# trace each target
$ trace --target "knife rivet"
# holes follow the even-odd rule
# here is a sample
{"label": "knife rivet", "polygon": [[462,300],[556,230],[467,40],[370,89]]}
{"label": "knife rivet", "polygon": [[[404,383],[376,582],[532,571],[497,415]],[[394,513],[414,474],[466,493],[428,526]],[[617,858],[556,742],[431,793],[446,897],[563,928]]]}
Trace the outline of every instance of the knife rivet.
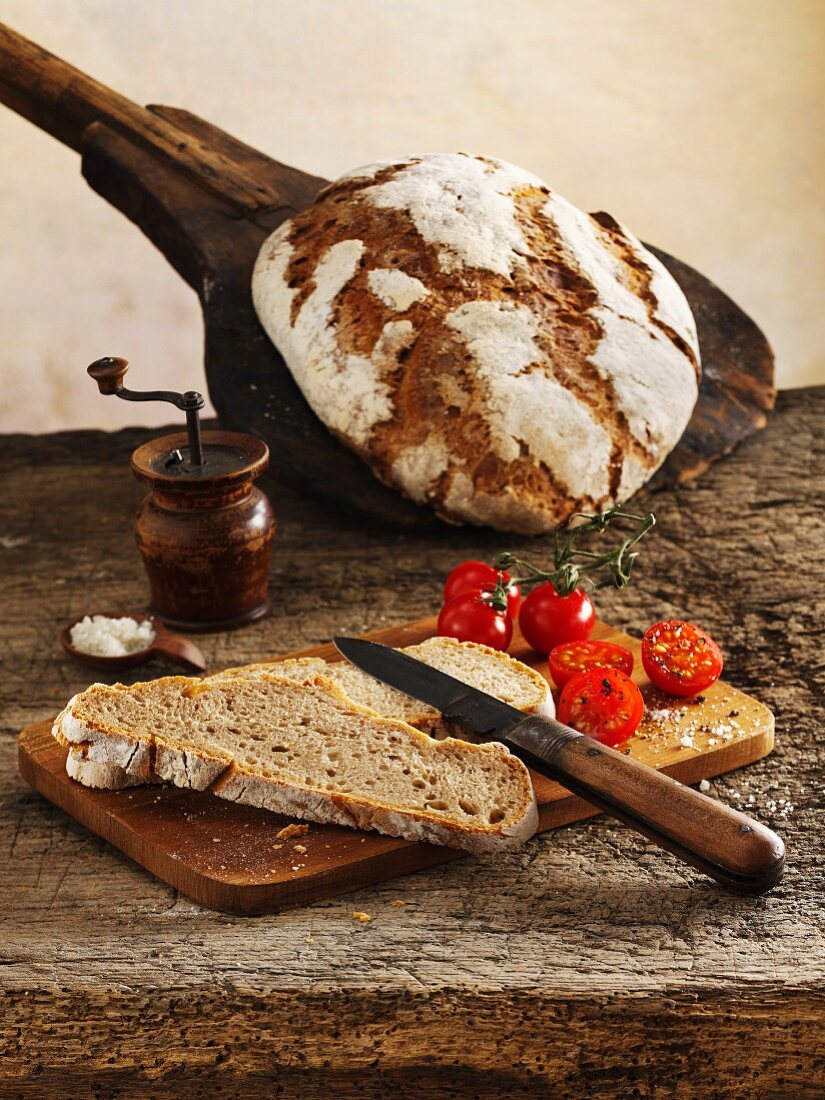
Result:
{"label": "knife rivet", "polygon": [[587,750],[587,755],[593,757],[600,755],[600,751],[595,748],[591,748]]}
{"label": "knife rivet", "polygon": [[744,833],[748,833],[752,832],[752,827],[748,825],[741,825],[740,827],[740,831]]}

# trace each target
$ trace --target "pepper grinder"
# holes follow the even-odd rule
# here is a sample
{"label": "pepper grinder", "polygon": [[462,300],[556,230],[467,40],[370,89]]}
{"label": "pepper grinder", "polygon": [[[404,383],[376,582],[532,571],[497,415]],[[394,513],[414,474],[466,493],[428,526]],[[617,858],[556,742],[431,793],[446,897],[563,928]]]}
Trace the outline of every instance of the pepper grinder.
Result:
{"label": "pepper grinder", "polygon": [[269,449],[260,439],[243,433],[201,430],[199,412],[205,401],[198,392],[134,391],[122,387],[128,361],[108,356],[92,363],[86,370],[98,385],[100,393],[131,401],[168,401],[186,413],[187,432],[165,435],[136,448],[130,459],[135,477],[151,488],[136,512],[136,539],[149,579],[153,612],[166,624],[180,630],[196,632],[233,629],[263,618],[271,609],[268,593],[268,561],[276,524],[269,500],[253,483],[269,464]]}

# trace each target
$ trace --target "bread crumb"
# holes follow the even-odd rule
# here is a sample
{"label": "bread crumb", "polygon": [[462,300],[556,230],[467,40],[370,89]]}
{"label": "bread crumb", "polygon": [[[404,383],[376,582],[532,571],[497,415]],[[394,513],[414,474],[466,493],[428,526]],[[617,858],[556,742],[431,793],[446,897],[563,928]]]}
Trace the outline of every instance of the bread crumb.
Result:
{"label": "bread crumb", "polygon": [[396,899],[391,903],[395,907],[404,907],[407,903],[402,900]]}
{"label": "bread crumb", "polygon": [[370,915],[365,912],[361,911],[352,911],[352,918],[361,922],[366,923],[371,922],[372,918]]}
{"label": "bread crumb", "polygon": [[307,944],[314,944],[314,938],[311,936],[306,936],[304,942]]}
{"label": "bread crumb", "polygon": [[293,846],[293,851],[302,854],[307,854],[307,847],[301,844],[297,844]]}
{"label": "bread crumb", "polygon": [[704,793],[710,790],[710,782],[706,779],[701,779],[699,786],[699,790]]}
{"label": "bread crumb", "polygon": [[217,843],[220,842],[220,838],[218,837],[213,837],[212,840],[213,843]]}
{"label": "bread crumb", "polygon": [[279,839],[287,839],[292,837],[306,835],[309,831],[309,824],[297,824],[293,823],[280,830],[275,836]]}
{"label": "bread crumb", "polygon": [[285,846],[282,844],[273,844],[272,847],[275,850],[279,850],[283,848]]}

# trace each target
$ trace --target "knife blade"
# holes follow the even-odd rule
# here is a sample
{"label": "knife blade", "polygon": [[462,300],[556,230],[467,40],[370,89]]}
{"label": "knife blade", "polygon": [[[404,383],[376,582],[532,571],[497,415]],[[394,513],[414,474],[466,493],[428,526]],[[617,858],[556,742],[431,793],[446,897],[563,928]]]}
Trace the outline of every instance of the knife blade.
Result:
{"label": "knife blade", "polygon": [[439,710],[445,718],[485,738],[500,740],[532,770],[550,777],[736,893],[761,894],[781,881],[785,863],[784,844],[776,834],[751,818],[555,720],[535,715],[526,715],[498,699],[393,648],[364,638],[334,637],[334,645],[349,662],[380,681]]}

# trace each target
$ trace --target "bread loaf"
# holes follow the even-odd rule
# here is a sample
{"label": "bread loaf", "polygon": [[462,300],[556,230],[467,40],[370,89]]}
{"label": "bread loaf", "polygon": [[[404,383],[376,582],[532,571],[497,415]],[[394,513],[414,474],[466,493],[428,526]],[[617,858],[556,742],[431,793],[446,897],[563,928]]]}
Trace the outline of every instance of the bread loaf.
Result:
{"label": "bread loaf", "polygon": [[576,510],[598,510],[628,498],[648,480],[683,434],[698,396],[699,351],[694,320],[682,291],[660,262],[608,214],[583,214],[536,177],[503,161],[463,154],[437,154],[378,163],[350,173],[322,191],[312,207],[280,226],[261,247],[251,287],[256,312],[314,411],[336,436],[363,457],[380,479],[449,520],[532,534],[552,529]]}
{"label": "bread loaf", "polygon": [[210,791],[222,798],[314,821],[372,829],[393,836],[458,847],[476,854],[519,846],[535,832],[539,818],[527,768],[500,743],[477,745],[449,738],[439,742],[399,721],[383,718],[349,700],[335,683],[320,675],[307,684],[265,674],[249,680],[238,677],[203,681],[178,676],[130,686],[96,684],[73,698],[55,722],[54,736],[96,765],[116,767],[184,787]]}

